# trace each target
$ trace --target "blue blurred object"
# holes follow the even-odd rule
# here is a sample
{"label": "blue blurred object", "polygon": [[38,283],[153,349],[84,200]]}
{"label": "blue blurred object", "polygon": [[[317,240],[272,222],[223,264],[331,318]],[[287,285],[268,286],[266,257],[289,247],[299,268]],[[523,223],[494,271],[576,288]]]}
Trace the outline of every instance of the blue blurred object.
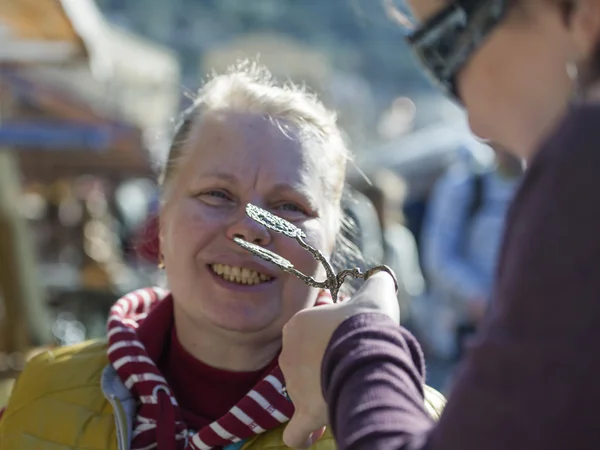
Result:
{"label": "blue blurred object", "polygon": [[14,147],[20,150],[30,148],[38,150],[65,150],[100,151],[108,150],[114,139],[114,130],[110,127],[102,125],[77,124],[70,122],[39,121],[31,122],[6,122],[0,125],[0,146]]}

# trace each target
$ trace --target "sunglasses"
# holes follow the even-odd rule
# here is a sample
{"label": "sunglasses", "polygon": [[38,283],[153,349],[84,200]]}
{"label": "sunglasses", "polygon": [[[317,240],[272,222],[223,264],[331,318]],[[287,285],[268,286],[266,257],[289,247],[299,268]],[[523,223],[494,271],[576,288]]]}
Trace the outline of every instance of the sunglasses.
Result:
{"label": "sunglasses", "polygon": [[441,88],[444,92],[456,101],[462,103],[457,89],[456,80],[457,76],[493,30],[504,18],[510,6],[511,0],[455,0],[407,37],[407,42],[427,72]]}

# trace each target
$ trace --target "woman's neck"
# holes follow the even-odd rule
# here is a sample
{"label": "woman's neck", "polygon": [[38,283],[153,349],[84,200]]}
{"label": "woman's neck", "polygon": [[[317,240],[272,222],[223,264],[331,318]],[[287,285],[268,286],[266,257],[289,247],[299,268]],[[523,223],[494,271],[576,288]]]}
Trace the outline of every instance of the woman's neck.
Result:
{"label": "woman's neck", "polygon": [[175,307],[174,312],[175,326],[178,339],[184,349],[198,360],[214,368],[235,372],[249,372],[259,370],[268,365],[277,355],[281,346],[281,339],[275,339],[270,342],[258,341],[240,333],[219,329],[209,324],[200,324],[192,322],[186,314]]}

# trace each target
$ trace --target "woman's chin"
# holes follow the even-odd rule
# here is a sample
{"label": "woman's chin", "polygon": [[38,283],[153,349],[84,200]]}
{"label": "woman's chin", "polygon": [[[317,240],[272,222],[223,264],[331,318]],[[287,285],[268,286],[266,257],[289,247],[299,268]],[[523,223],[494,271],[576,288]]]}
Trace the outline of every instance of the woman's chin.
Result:
{"label": "woman's chin", "polygon": [[277,321],[277,316],[272,309],[270,310],[257,311],[246,307],[241,308],[227,308],[219,311],[215,311],[211,314],[213,324],[219,328],[227,331],[241,333],[247,333],[252,334],[269,328],[273,323]]}

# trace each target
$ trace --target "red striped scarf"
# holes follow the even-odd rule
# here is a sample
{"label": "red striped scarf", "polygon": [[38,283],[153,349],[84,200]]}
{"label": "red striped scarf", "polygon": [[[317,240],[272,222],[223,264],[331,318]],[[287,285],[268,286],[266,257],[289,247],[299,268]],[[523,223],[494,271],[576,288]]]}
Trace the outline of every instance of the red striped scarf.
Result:
{"label": "red striped scarf", "polygon": [[227,446],[277,427],[288,421],[293,414],[293,404],[283,395],[284,378],[278,366],[262,380],[224,416],[196,432],[189,430],[184,422],[177,401],[165,379],[149,356],[137,336],[136,330],[155,304],[169,296],[170,292],[157,288],[149,288],[135,291],[123,297],[112,307],[108,321],[109,359],[124,384],[138,401],[139,407],[137,417],[133,426],[132,450],[149,450],[157,447],[161,450],[205,450]]}

